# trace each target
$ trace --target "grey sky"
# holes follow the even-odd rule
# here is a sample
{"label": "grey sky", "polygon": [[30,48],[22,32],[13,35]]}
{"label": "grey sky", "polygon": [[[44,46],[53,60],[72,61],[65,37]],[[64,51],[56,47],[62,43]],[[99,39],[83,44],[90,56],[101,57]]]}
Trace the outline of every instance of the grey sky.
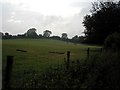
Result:
{"label": "grey sky", "polygon": [[2,17],[0,14],[0,18],[2,18],[2,24],[0,24],[0,27],[2,27],[2,32],[8,32],[12,34],[21,34],[26,32],[29,28],[33,27],[37,29],[37,33],[39,34],[43,34],[43,31],[47,29],[51,30],[53,34],[51,35],[57,35],[62,36],[60,35],[64,32],[68,33],[68,37],[72,37],[76,35],[81,35],[83,31],[82,20],[83,20],[83,16],[90,13],[89,11],[91,8],[91,2],[96,1],[94,0],[5,0],[0,2],[0,7],[2,4]]}

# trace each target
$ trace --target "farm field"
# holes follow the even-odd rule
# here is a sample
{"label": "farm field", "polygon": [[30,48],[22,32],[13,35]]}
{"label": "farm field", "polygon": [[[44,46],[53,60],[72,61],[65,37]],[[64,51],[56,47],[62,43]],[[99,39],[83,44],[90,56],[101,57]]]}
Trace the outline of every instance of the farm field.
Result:
{"label": "farm field", "polygon": [[[49,66],[61,65],[66,59],[66,52],[69,51],[71,52],[70,59],[71,60],[82,60],[87,57],[87,53],[86,51],[88,47],[93,49],[100,48],[97,46],[91,46],[87,45],[79,44],[76,45],[72,43],[68,43],[63,41],[47,39],[10,39],[8,40],[3,40],[2,43],[2,53],[3,71],[4,71],[6,63],[6,57],[10,55],[10,56],[14,56],[14,60],[12,73],[12,77],[13,85],[19,85],[16,87],[19,87],[20,83],[20,81],[24,79],[29,76],[25,76],[24,72],[31,72],[33,71],[44,72],[45,69],[51,67]],[[24,50],[27,52],[22,52],[17,50]],[[54,52],[60,52],[58,53],[52,53]]]}

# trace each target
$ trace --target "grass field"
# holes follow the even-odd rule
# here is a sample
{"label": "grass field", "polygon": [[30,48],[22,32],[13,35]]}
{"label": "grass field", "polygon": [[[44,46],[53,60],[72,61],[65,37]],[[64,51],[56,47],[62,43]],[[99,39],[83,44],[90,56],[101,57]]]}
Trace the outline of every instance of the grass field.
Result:
{"label": "grass field", "polygon": [[[3,40],[2,43],[3,47],[2,48],[3,51],[2,52],[3,70],[5,69],[6,59],[7,56],[10,55],[14,56],[14,62],[13,66],[12,79],[14,83],[13,85],[18,85],[18,88],[20,84],[19,80],[20,82],[23,78],[27,77],[29,77],[24,75],[24,71],[43,71],[50,66],[59,65],[63,63],[66,58],[66,52],[69,51],[71,52],[70,60],[82,60],[87,57],[87,53],[86,51],[88,47],[95,49],[96,48],[100,48],[97,46],[92,46],[80,44],[74,45],[76,44],[70,43],[69,43],[61,41],[48,39],[11,39],[7,40]],[[26,50],[28,52],[24,52],[16,51],[16,49]],[[49,53],[52,52],[61,52],[65,54]],[[19,84],[17,84],[18,82]]]}

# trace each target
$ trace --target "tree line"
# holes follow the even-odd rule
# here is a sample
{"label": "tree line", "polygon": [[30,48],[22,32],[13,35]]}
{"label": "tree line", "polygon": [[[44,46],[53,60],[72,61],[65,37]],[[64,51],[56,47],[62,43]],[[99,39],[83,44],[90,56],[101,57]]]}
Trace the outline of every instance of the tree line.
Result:
{"label": "tree line", "polygon": [[84,32],[85,36],[80,36],[76,35],[70,39],[68,37],[67,33],[62,33],[61,36],[49,36],[53,33],[49,30],[45,30],[43,33],[43,35],[41,34],[37,35],[36,30],[35,28],[31,28],[25,33],[21,35],[19,34],[16,36],[9,35],[7,32],[4,36],[1,32],[2,37],[3,35],[3,39],[5,38],[9,38],[13,37],[18,38],[47,38],[60,39],[79,43],[95,44],[99,44],[103,45],[103,43],[106,48],[120,49],[119,47],[120,45],[120,1],[113,1],[115,0],[108,1],[104,0],[100,0],[93,3],[92,4],[92,9],[89,11],[92,13],[85,15],[82,23],[85,28]]}
{"label": "tree line", "polygon": [[84,32],[85,34],[85,41],[86,43],[99,44],[104,44],[105,48],[117,50],[120,50],[120,22],[120,1],[111,0],[109,1],[103,0],[99,1],[101,0],[98,1],[93,3],[92,6],[91,12],[90,14],[85,16],[83,21],[83,25],[85,28]]}
{"label": "tree line", "polygon": [[71,38],[73,39],[69,39],[68,37],[68,34],[66,33],[62,33],[60,38],[60,36],[51,36],[52,32],[53,31],[47,30],[43,31],[43,36],[42,34],[38,34],[36,33],[37,29],[35,28],[31,28],[27,30],[28,31],[23,34],[12,35],[7,32],[5,33],[0,32],[0,35],[2,39],[13,39],[26,38],[36,39],[41,38],[54,39],[61,40],[69,42],[77,43],[81,43],[84,39],[84,37],[82,36],[75,35],[75,36]]}

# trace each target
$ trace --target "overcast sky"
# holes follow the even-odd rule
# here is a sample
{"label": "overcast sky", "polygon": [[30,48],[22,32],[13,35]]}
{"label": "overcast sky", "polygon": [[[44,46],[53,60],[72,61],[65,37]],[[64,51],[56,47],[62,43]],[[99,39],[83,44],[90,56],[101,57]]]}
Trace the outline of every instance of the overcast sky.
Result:
{"label": "overcast sky", "polygon": [[0,17],[2,20],[2,22],[0,22],[0,27],[2,27],[2,32],[8,32],[11,34],[22,34],[26,32],[29,28],[33,28],[33,27],[37,29],[37,33],[39,34],[43,34],[43,31],[47,29],[51,31],[52,31],[53,34],[51,35],[57,35],[61,36],[62,33],[65,32],[68,34],[68,37],[72,37],[76,35],[82,35],[82,33],[84,30],[82,23],[83,19],[83,18],[85,15],[90,13],[90,10],[92,6],[91,3],[92,2],[96,1],[94,0],[3,0],[1,1],[0,2],[0,8],[2,7],[2,9],[0,9],[0,13],[1,13],[2,11],[2,15],[0,14]]}

